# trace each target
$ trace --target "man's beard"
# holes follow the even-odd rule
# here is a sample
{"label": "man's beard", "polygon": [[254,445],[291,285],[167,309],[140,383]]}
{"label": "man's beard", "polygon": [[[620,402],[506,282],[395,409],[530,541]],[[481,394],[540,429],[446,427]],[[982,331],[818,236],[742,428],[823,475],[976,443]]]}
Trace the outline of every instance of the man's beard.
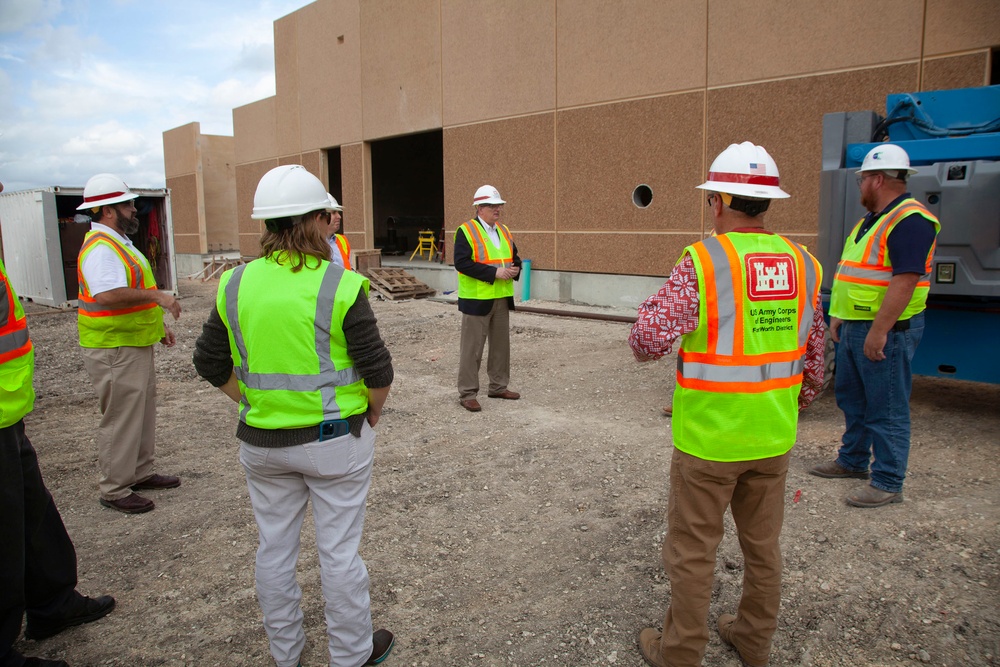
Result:
{"label": "man's beard", "polygon": [[118,218],[118,223],[122,230],[127,236],[135,233],[138,231],[140,224],[137,216],[127,218],[118,211],[116,211]]}

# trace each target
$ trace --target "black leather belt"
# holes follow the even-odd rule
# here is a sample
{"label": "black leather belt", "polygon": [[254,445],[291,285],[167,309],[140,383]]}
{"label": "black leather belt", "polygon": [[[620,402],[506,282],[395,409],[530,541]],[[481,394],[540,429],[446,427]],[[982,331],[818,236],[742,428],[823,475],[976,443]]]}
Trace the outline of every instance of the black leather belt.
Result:
{"label": "black leather belt", "polygon": [[910,318],[905,320],[898,320],[893,326],[891,330],[895,332],[899,332],[906,331],[910,329]]}

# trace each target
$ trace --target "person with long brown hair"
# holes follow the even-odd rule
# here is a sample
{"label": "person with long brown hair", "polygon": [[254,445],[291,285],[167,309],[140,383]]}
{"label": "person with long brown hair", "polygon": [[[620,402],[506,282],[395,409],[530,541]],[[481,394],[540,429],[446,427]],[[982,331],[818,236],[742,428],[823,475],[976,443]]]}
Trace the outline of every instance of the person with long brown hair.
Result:
{"label": "person with long brown hair", "polygon": [[374,456],[375,431],[393,379],[391,356],[382,340],[368,298],[368,279],[332,263],[327,234],[331,214],[324,184],[299,165],[285,165],[265,173],[256,190],[252,218],[265,221],[259,258],[222,274],[216,305],[197,343],[194,362],[199,374],[240,404],[236,435],[261,540],[256,559],[257,592],[272,655],[278,667],[297,667],[305,643],[301,594],[295,575],[302,522],[311,499],[315,524],[331,665],[361,666],[380,663],[390,653],[395,638],[387,629],[372,632],[368,572],[358,553]]}

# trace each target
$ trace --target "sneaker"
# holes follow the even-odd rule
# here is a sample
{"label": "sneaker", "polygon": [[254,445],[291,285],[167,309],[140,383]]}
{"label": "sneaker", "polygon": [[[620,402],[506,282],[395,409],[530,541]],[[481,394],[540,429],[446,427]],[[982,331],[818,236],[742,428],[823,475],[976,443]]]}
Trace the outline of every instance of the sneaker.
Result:
{"label": "sneaker", "polygon": [[646,663],[654,667],[665,667],[660,648],[661,643],[662,633],[652,628],[646,628],[640,631],[637,641],[640,653]]}
{"label": "sneaker", "polygon": [[846,478],[869,479],[869,473],[866,471],[851,471],[844,468],[835,461],[831,461],[816,466],[810,469],[809,473],[818,477],[835,479]]}
{"label": "sneaker", "polygon": [[870,485],[867,485],[846,497],[847,504],[855,507],[866,508],[870,508],[881,507],[885,505],[903,502],[903,497],[901,492],[894,493],[881,490]]}
{"label": "sneaker", "polygon": [[365,665],[376,665],[382,662],[389,656],[394,644],[394,637],[392,633],[385,629],[379,629],[374,632],[372,637],[373,645],[371,656]]}

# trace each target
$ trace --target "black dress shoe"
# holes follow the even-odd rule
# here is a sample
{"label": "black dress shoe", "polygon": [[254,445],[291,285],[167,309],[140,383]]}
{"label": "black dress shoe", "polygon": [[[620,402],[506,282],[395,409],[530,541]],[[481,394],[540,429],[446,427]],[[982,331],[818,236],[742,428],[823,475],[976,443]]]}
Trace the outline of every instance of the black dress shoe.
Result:
{"label": "black dress shoe", "polygon": [[25,667],[70,667],[68,663],[62,660],[52,660],[35,657],[27,657],[22,665]]}
{"label": "black dress shoe", "polygon": [[26,639],[38,641],[51,637],[70,627],[87,623],[97,620],[105,616],[115,608],[115,599],[110,596],[102,596],[95,599],[74,593],[77,597],[61,611],[61,616],[55,620],[33,621],[29,614],[24,634]]}
{"label": "black dress shoe", "polygon": [[371,657],[364,665],[377,665],[387,658],[391,651],[394,644],[394,637],[392,633],[385,629],[378,629],[373,634],[373,647]]}

